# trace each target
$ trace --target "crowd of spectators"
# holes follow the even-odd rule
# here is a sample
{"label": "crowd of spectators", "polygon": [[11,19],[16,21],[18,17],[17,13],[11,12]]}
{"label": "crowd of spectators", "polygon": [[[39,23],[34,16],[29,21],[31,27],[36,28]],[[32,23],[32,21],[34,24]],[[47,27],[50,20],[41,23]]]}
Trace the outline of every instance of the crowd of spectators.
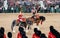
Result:
{"label": "crowd of spectators", "polygon": [[[50,32],[48,32],[48,36],[47,36],[39,30],[36,28],[34,28],[34,33],[32,34],[32,38],[60,38],[60,33],[52,26],[50,26],[49,30],[50,28]],[[0,27],[0,38],[8,38],[6,37],[11,38],[12,38],[12,32],[8,32],[6,36],[4,27]],[[26,33],[22,27],[19,27],[18,31],[19,29],[19,32],[17,34],[17,38],[28,38],[28,35],[27,37]]]}
{"label": "crowd of spectators", "polygon": [[29,12],[30,13],[32,9],[33,8],[37,10],[37,12],[41,12],[45,13],[52,12],[50,13],[56,12],[54,13],[59,12],[60,12],[60,1],[58,0],[50,0],[52,1],[48,0],[0,0],[0,13],[4,12],[4,13],[8,12],[7,13],[11,12],[10,13],[14,12],[12,13],[16,13],[20,11],[25,12]]}

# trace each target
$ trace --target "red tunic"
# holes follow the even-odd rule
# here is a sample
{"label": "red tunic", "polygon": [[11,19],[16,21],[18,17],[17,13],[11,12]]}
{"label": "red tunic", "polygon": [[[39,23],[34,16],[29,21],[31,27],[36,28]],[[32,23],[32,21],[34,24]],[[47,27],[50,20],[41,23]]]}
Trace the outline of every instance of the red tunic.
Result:
{"label": "red tunic", "polygon": [[6,34],[4,34],[4,38],[6,38]]}
{"label": "red tunic", "polygon": [[34,33],[32,37],[33,38],[40,38],[40,36],[39,36]]}
{"label": "red tunic", "polygon": [[19,17],[18,18],[20,19],[23,15],[21,14],[17,16]]}
{"label": "red tunic", "polygon": [[51,32],[49,32],[48,37],[49,38],[56,38],[56,36]]}
{"label": "red tunic", "polygon": [[19,22],[22,21],[22,16],[24,15],[20,14],[19,13],[17,21]]}
{"label": "red tunic", "polygon": [[17,36],[17,38],[22,38],[22,34],[21,36],[20,31]]}

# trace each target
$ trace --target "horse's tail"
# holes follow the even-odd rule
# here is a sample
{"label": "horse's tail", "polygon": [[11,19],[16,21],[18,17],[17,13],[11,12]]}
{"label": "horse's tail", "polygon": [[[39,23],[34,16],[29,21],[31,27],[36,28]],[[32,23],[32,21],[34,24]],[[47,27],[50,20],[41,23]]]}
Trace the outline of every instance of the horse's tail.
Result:
{"label": "horse's tail", "polygon": [[16,22],[16,20],[13,20],[11,27],[12,31],[13,29],[13,28]]}
{"label": "horse's tail", "polygon": [[43,16],[40,16],[40,20],[45,21],[47,19]]}

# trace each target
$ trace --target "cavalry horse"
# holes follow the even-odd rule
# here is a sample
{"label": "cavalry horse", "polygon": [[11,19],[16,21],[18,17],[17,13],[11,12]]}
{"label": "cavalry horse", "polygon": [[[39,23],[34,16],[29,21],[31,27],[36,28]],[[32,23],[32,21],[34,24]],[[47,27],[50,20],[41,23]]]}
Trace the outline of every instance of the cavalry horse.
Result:
{"label": "cavalry horse", "polygon": [[34,24],[35,22],[37,26],[38,26],[40,22],[42,26],[42,23],[47,19],[43,16],[39,16],[35,15],[37,16],[34,16],[26,18],[25,19],[24,23],[23,21],[18,22],[17,20],[13,20],[11,27],[11,28],[13,32],[13,28],[16,26],[23,27],[26,29],[28,25],[28,29],[32,28],[30,26]]}
{"label": "cavalry horse", "polygon": [[37,26],[38,26],[40,22],[41,26],[46,19],[44,16],[35,15],[37,16],[28,17],[26,20],[26,22],[29,30],[30,29],[32,28],[30,26],[34,24],[35,22]]}
{"label": "cavalry horse", "polygon": [[39,24],[39,22],[42,26],[42,23],[47,19],[43,16],[36,15],[31,17],[33,19],[33,23],[36,23],[37,27]]}
{"label": "cavalry horse", "polygon": [[26,29],[28,24],[28,30],[30,27],[30,25],[34,24],[32,22],[32,18],[30,21],[30,18],[25,18],[24,17],[25,21],[22,21],[18,22],[17,20],[13,20],[11,27],[12,31],[14,31],[14,27],[16,26],[23,27]]}

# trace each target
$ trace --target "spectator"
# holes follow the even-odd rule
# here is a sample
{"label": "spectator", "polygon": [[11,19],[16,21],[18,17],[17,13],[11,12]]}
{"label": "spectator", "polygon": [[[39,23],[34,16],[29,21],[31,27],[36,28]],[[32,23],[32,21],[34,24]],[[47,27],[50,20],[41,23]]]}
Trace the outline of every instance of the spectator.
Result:
{"label": "spectator", "polygon": [[52,33],[53,31],[53,34],[57,37],[55,38],[60,38],[60,33],[55,29],[53,29]]}
{"label": "spectator", "polygon": [[0,28],[0,38],[3,38],[2,30]]}
{"label": "spectator", "polygon": [[8,4],[7,0],[5,0],[4,3],[4,11],[7,12],[8,6],[7,2]]}
{"label": "spectator", "polygon": [[53,32],[54,32],[54,27],[52,26],[50,26],[50,31],[48,35],[48,38],[56,38],[56,37]]}
{"label": "spectator", "polygon": [[19,32],[17,36],[17,38],[22,38],[22,36],[21,32],[25,30],[21,27],[19,27]]}
{"label": "spectator", "polygon": [[12,33],[10,32],[7,33],[8,38],[12,38]]}
{"label": "spectator", "polygon": [[40,38],[41,31],[40,33],[39,29],[38,31],[37,28],[34,28],[34,32],[35,32],[32,37],[33,38]]}
{"label": "spectator", "polygon": [[2,32],[1,33],[3,34],[3,38],[6,38],[6,34],[4,33],[5,31],[6,30],[2,27],[0,28]]}
{"label": "spectator", "polygon": [[29,38],[26,36],[26,32],[24,31],[21,32],[22,38]]}
{"label": "spectator", "polygon": [[0,0],[0,13],[4,12],[3,11],[2,8],[3,10],[3,4]]}

